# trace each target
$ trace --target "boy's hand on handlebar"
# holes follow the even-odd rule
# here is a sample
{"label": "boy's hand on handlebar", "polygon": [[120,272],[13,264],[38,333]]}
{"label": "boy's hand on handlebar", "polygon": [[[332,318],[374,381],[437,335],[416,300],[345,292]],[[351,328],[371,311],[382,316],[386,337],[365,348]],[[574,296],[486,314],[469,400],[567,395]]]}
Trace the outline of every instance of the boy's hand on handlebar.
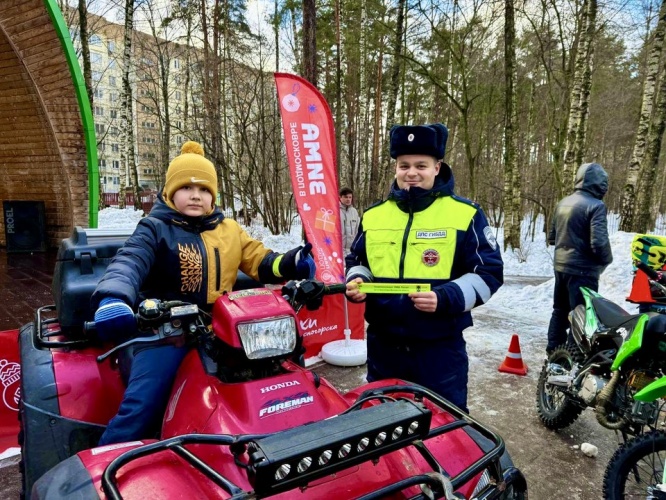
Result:
{"label": "boy's hand on handlebar", "polygon": [[364,281],[360,278],[356,278],[346,283],[346,296],[350,301],[355,302],[362,302],[366,300],[367,294],[360,292],[358,288],[358,284]]}
{"label": "boy's hand on handlebar", "polygon": [[136,330],[137,326],[135,315],[130,306],[121,300],[108,297],[101,300],[99,307],[95,313],[94,318],[98,337],[102,340],[107,341],[127,336]]}

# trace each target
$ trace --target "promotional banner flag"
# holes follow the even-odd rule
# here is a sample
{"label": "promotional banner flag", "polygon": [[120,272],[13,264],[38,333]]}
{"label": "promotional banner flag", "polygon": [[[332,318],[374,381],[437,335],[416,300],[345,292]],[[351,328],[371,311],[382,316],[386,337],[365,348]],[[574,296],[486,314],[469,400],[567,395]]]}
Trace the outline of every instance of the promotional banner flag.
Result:
{"label": "promotional banner flag", "polygon": [[[313,246],[313,257],[316,263],[316,279],[328,284],[344,281],[344,259],[341,234],[340,205],[338,191],[334,125],[328,104],[316,88],[300,77],[289,74],[275,73],[275,78],[293,190],[297,207],[307,239]],[[304,308],[297,314],[304,337],[306,365],[314,359],[325,344],[342,338],[345,327],[345,297],[341,295],[325,297],[322,307],[315,311],[310,311]],[[352,339],[364,340],[364,304],[349,304],[348,318]]]}
{"label": "promotional banner flag", "polygon": [[0,403],[0,459],[20,453],[17,437],[19,430],[18,419],[21,369],[19,363],[18,330],[0,331],[0,377],[2,396]]}
{"label": "promotional banner flag", "polygon": [[344,281],[344,258],[342,244],[335,150],[335,138],[332,117],[326,101],[316,88],[305,80],[295,75],[275,73],[275,78],[293,190],[296,203],[307,239],[313,246],[313,257],[316,263],[316,278],[328,284]]}

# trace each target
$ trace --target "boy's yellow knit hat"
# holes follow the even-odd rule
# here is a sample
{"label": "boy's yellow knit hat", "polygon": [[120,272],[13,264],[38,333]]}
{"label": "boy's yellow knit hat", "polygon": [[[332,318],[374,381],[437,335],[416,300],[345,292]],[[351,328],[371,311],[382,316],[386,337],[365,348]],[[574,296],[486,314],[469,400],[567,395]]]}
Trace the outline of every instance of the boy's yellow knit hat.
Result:
{"label": "boy's yellow knit hat", "polygon": [[198,143],[194,141],[189,141],[183,144],[180,155],[173,159],[168,168],[166,175],[166,181],[163,192],[163,198],[169,207],[176,209],[172,202],[172,198],[175,192],[182,187],[189,184],[199,184],[209,190],[213,195],[213,204],[217,196],[217,173],[212,163],[204,157],[204,151],[202,146]]}

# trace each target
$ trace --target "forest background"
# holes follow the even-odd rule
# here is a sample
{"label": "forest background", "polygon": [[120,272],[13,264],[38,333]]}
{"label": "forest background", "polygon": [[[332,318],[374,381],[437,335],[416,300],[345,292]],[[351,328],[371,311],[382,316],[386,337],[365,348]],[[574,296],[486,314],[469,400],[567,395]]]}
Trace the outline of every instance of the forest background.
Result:
{"label": "forest background", "polygon": [[[610,211],[620,214],[620,230],[634,232],[651,231],[658,215],[666,211],[663,138],[666,121],[666,70],[663,46],[666,29],[666,0],[267,0],[248,6],[247,0],[70,0],[61,4],[69,28],[80,36],[81,60],[91,102],[95,99],[87,42],[96,29],[91,11],[124,25],[120,127],[123,177],[138,190],[134,115],[143,98],[150,98],[160,136],[157,170],[163,175],[173,153],[173,137],[176,133],[202,142],[220,177],[223,207],[258,215],[275,235],[289,230],[295,215],[272,71],[298,73],[320,89],[330,106],[335,125],[339,185],[353,188],[356,206],[362,209],[385,196],[394,172],[388,149],[390,128],[395,124],[445,123],[450,128],[445,160],[453,167],[458,193],[481,204],[495,227],[504,227],[504,247],[520,248],[520,221],[543,214],[548,221],[558,199],[572,191],[575,172],[581,163],[598,162],[610,173],[610,189],[605,199]],[[185,105],[174,111],[168,101],[175,91],[186,93]],[[170,65],[177,58],[186,78],[175,78]],[[153,89],[138,96],[137,82]]]}

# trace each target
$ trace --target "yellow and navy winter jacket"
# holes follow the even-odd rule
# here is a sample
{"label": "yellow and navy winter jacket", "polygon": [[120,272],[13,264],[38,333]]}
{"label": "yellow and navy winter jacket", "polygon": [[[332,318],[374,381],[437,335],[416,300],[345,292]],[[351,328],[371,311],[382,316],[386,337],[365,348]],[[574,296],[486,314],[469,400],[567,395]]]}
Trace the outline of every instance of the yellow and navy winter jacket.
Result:
{"label": "yellow and navy winter jacket", "polygon": [[142,219],[133,233],[110,263],[90,300],[94,309],[104,297],[118,298],[135,308],[141,300],[148,297],[164,300],[180,300],[197,304],[201,307],[211,304],[221,295],[232,290],[239,269],[252,278],[263,283],[278,283],[284,280],[273,271],[273,264],[282,256],[267,248],[260,242],[250,237],[234,220],[226,219],[217,207],[211,214],[201,217],[188,217],[167,206],[160,197],[147,217]]}
{"label": "yellow and navy winter jacket", "polygon": [[436,313],[428,313],[417,310],[408,296],[399,294],[367,294],[365,316],[370,333],[388,338],[411,340],[459,338],[464,329],[472,325],[470,309],[487,301],[503,283],[503,264],[500,251],[493,233],[482,210],[477,204],[453,194],[453,176],[449,166],[443,163],[432,190],[417,188],[402,190],[394,183],[387,200],[371,207],[364,213],[358,232],[346,261],[348,281],[357,276],[365,276],[377,282],[396,283],[430,283],[439,300]]}

